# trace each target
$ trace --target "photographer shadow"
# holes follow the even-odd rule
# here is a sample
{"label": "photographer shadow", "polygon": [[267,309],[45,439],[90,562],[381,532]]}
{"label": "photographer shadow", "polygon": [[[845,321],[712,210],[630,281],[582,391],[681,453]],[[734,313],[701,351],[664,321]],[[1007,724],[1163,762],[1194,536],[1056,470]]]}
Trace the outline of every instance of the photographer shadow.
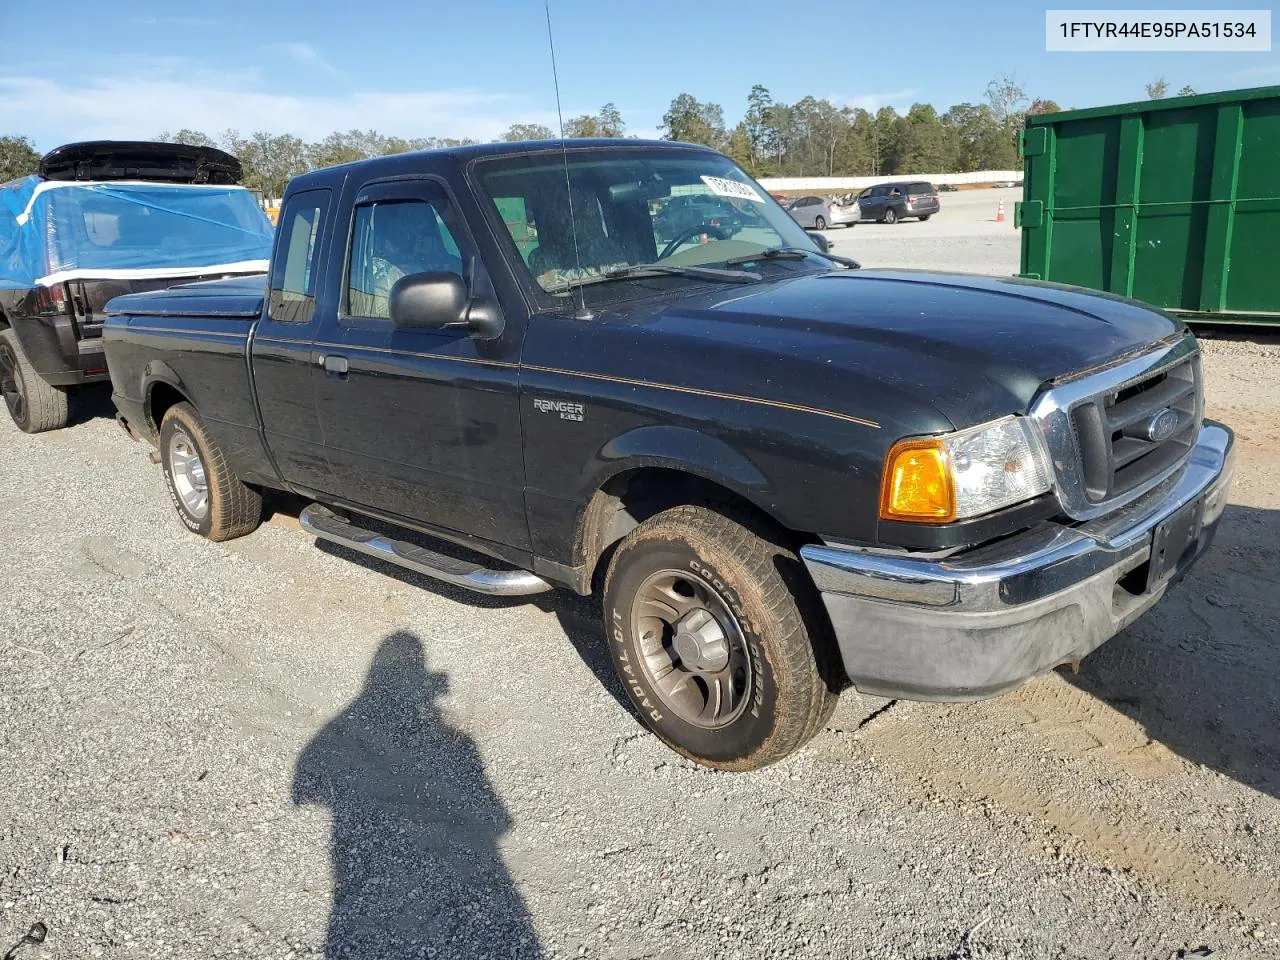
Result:
{"label": "photographer shadow", "polygon": [[292,793],[294,803],[328,807],[332,817],[331,851],[333,890],[325,957],[377,957],[381,960],[428,956],[462,960],[484,955],[516,958],[539,955],[538,943],[526,906],[503,862],[498,842],[512,823],[489,781],[474,742],[447,721],[436,702],[447,690],[446,675],[428,670],[418,636],[402,631],[384,638],[375,653],[360,695],[312,739],[296,762]]}

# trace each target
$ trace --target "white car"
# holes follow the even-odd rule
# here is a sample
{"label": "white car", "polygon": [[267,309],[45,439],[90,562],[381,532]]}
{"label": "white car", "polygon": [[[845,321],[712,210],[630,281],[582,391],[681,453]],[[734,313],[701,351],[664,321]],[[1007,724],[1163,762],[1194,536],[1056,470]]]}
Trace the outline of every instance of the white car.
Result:
{"label": "white car", "polygon": [[798,224],[807,229],[823,230],[829,227],[840,226],[852,226],[860,220],[860,211],[857,204],[845,205],[835,200],[817,196],[799,197],[787,207],[787,211]]}

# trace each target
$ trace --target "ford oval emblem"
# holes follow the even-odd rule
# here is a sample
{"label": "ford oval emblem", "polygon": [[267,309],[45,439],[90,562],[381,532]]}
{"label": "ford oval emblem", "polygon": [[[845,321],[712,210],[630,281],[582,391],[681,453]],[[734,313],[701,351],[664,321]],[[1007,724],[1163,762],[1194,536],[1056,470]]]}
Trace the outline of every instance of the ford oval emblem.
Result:
{"label": "ford oval emblem", "polygon": [[1162,442],[1168,440],[1177,431],[1180,421],[1179,414],[1174,410],[1167,407],[1157,411],[1149,418],[1144,426],[1144,432],[1147,439],[1154,442]]}

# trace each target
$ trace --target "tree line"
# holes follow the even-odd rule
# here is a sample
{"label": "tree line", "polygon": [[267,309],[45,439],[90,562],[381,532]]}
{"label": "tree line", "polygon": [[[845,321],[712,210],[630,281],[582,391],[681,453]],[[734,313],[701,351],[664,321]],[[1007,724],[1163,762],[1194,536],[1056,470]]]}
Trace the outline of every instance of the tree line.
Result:
{"label": "tree line", "polygon": [[705,144],[725,152],[755,176],[865,176],[1016,169],[1020,164],[1015,138],[1028,113],[1050,113],[1061,109],[1054,101],[1041,98],[1029,101],[1023,87],[1011,76],[1002,76],[990,82],[983,103],[959,103],[940,113],[932,104],[915,103],[903,115],[889,105],[874,112],[808,96],[790,105],[776,100],[763,84],[751,87],[742,121],[728,128],[720,104],[701,102],[688,93],[676,97],[663,119],[663,134],[668,138]]}
{"label": "tree line", "polygon": [[[1062,110],[1052,99],[1031,98],[1013,75],[1002,75],[989,82],[983,101],[956,104],[941,112],[931,104],[915,103],[903,114],[888,105],[873,112],[809,96],[790,104],[775,99],[764,85],[751,87],[741,121],[728,127],[722,106],[681,92],[662,117],[663,138],[707,145],[726,153],[756,177],[900,175],[1016,169],[1021,165],[1015,139],[1027,116]],[[160,134],[158,140],[219,147],[238,157],[244,169],[244,183],[268,198],[279,198],[290,178],[315,168],[407,151],[471,144],[475,140],[444,137],[404,138],[361,130],[334,133],[311,143],[293,135],[257,131],[247,136],[230,129],[215,137],[200,131],[184,129]],[[585,114],[564,121],[566,137],[626,137],[626,125],[616,104],[606,103],[597,114]],[[36,171],[40,156],[27,136],[0,136],[0,183]],[[509,141],[553,138],[551,127],[535,123],[512,124],[499,139]],[[1149,98],[1165,97],[1169,85],[1161,77],[1146,87]],[[1195,92],[1184,86],[1179,96]]]}

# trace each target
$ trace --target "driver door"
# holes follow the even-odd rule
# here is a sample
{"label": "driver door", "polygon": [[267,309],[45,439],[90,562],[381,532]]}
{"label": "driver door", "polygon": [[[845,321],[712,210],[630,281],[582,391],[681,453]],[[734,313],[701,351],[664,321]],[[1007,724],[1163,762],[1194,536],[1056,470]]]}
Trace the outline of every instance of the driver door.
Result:
{"label": "driver door", "polygon": [[342,231],[333,272],[341,282],[316,343],[315,396],[337,496],[354,505],[417,524],[520,549],[529,547],[523,495],[524,471],[518,398],[519,317],[498,340],[475,340],[466,329],[399,329],[389,318],[387,293],[399,277],[420,272],[452,272],[461,275],[472,291],[489,286],[473,240],[444,183],[431,177],[366,184],[344,200]]}

